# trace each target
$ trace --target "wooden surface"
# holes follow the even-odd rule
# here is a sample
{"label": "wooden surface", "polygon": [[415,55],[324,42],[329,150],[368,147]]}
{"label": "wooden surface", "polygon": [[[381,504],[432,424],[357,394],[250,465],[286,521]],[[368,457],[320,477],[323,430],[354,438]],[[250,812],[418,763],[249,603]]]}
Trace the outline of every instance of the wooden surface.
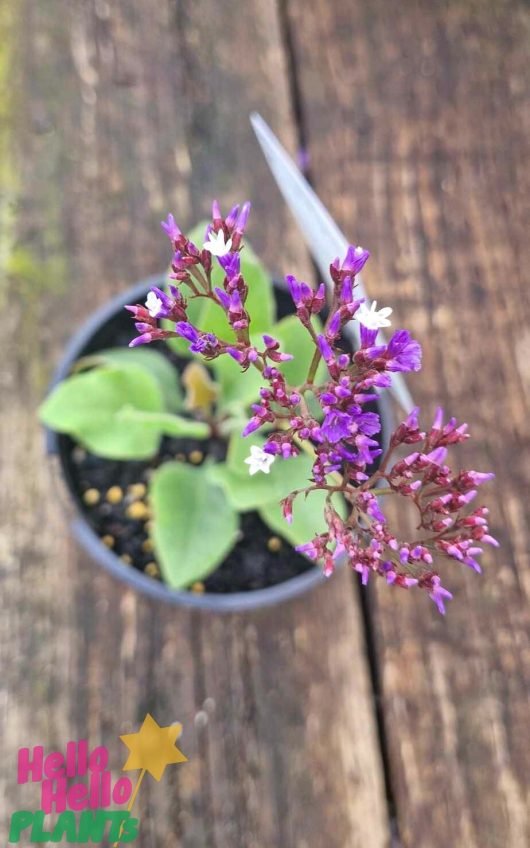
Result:
{"label": "wooden surface", "polygon": [[495,470],[498,480],[484,492],[501,549],[485,557],[483,577],[453,567],[449,580],[456,591],[445,621],[430,613],[411,594],[404,599],[380,586],[372,602],[372,623],[380,672],[391,781],[403,845],[425,848],[452,845],[468,848],[524,848],[530,844],[530,650],[529,495],[530,304],[528,294],[528,102],[529,10],[519,3],[402,3],[396,17],[382,0],[342,5],[342,14],[325,0],[317,0],[309,16],[302,0],[292,0],[290,10],[304,121],[316,188],[342,225],[374,252],[365,274],[368,291],[394,306],[397,324],[409,327],[424,344],[424,370],[408,384],[429,418],[438,402],[469,425],[473,437],[461,453],[466,467]]}
{"label": "wooden surface", "polygon": [[[183,722],[182,748],[191,761],[141,788],[139,845],[151,848],[357,848],[442,848],[525,848],[529,843],[530,743],[529,724],[528,399],[530,387],[530,308],[526,286],[528,270],[528,43],[530,16],[524,2],[402,2],[398,12],[384,0],[304,3],[300,0],[230,2],[106,0],[2,1],[0,12],[2,101],[0,107],[0,279],[2,302],[0,548],[2,595],[0,674],[2,837],[11,810],[37,807],[36,787],[16,785],[16,749],[38,743],[53,751],[82,736],[110,748],[117,775],[124,755],[118,735],[135,729],[149,709],[161,723]],[[274,271],[311,273],[307,256],[253,141],[246,115],[257,108],[292,151],[305,142],[316,187],[346,231],[373,252],[365,283],[425,345],[425,369],[410,386],[429,416],[438,400],[469,424],[475,439],[462,451],[466,464],[498,474],[487,496],[502,549],[486,558],[483,577],[454,570],[455,598],[444,621],[420,599],[382,587],[369,596],[369,629],[364,628],[357,586],[343,573],[309,596],[271,611],[219,618],[166,608],[128,591],[95,569],[73,545],[45,456],[34,413],[65,340],[91,310],[132,281],[163,267],[168,251],[157,224],[169,209],[186,225],[203,216],[213,195],[225,205],[249,197],[255,205],[250,238]],[[366,659],[371,651],[379,680],[375,699]],[[377,733],[376,707],[381,707],[384,729]]]}

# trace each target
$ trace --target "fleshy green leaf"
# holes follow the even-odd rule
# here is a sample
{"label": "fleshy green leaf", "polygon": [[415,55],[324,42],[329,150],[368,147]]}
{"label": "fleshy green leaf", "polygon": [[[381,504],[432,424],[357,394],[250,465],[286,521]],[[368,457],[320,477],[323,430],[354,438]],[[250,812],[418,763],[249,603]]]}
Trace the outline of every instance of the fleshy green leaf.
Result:
{"label": "fleshy green leaf", "polygon": [[103,457],[117,459],[148,458],[156,454],[160,439],[160,432],[140,422],[129,422],[125,426],[120,416],[124,407],[151,413],[160,413],[164,411],[164,401],[159,383],[143,367],[136,365],[122,366],[106,366],[73,376],[61,382],[41,405],[39,413],[41,421],[54,430],[71,435],[92,452]]}
{"label": "fleshy green leaf", "polygon": [[[265,268],[246,241],[241,254],[241,270],[249,288],[246,307],[251,319],[251,331],[255,333],[268,332],[275,319],[275,305],[272,282]],[[211,332],[228,341],[234,340],[235,336],[228,323],[224,310],[210,299],[202,298],[190,298],[187,286],[183,286],[182,290],[188,301],[188,312],[189,320],[202,331]],[[207,222],[201,222],[189,234],[190,240],[200,248],[204,242],[204,238]],[[212,285],[221,287],[224,274],[217,259],[213,258]],[[169,339],[168,344],[181,355],[189,356],[188,349],[189,343],[181,339]],[[168,322],[165,326],[170,326]]]}
{"label": "fleshy green leaf", "polygon": [[[303,494],[298,495],[293,504],[293,522],[289,524],[285,521],[278,499],[259,507],[259,515],[272,531],[281,535],[294,546],[305,543],[319,533],[323,532],[327,529],[324,517],[324,510],[326,498],[326,492],[321,490],[312,492],[305,498]],[[346,512],[344,502],[335,497],[333,504],[339,514],[344,518]]]}
{"label": "fleshy green leaf", "polygon": [[238,531],[238,516],[220,489],[212,483],[205,466],[198,468],[176,462],[164,464],[153,476],[150,486],[150,500],[153,512],[153,523],[152,536],[163,576],[167,583],[174,588],[181,588],[203,578],[213,571],[223,560],[235,543]]}
{"label": "fleshy green leaf", "polygon": [[159,384],[163,394],[167,411],[177,411],[181,409],[183,404],[183,397],[180,385],[178,371],[164,355],[156,350],[144,347],[132,348],[123,347],[103,350],[81,358],[76,364],[75,368],[76,372],[99,365],[135,365],[143,367]]}
{"label": "fleshy green leaf", "polygon": [[259,390],[264,383],[263,377],[257,369],[252,366],[243,374],[240,366],[230,355],[224,355],[215,360],[211,364],[220,387],[218,406],[222,409],[231,408],[235,406],[246,407],[259,400]]}
{"label": "fleshy green leaf", "polygon": [[240,511],[248,511],[284,497],[293,489],[308,486],[312,463],[311,458],[304,454],[287,460],[277,458],[272,465],[268,474],[259,472],[250,477],[249,466],[243,461],[249,456],[251,445],[263,446],[264,440],[254,435],[244,440],[238,433],[231,437],[226,464],[213,465],[209,470],[210,477],[222,487],[233,506]]}
{"label": "fleshy green leaf", "polygon": [[126,428],[131,424],[140,425],[144,428],[169,436],[181,438],[207,439],[210,435],[210,428],[206,423],[164,412],[146,412],[127,405],[116,414],[118,419]]}
{"label": "fleshy green leaf", "polygon": [[249,290],[246,307],[251,319],[250,329],[252,333],[268,332],[274,322],[276,314],[273,286],[271,278],[263,265],[252,249],[248,242],[246,242],[241,254],[241,265],[242,273],[247,283]]}
{"label": "fleshy green leaf", "polygon": [[[281,351],[293,355],[293,360],[276,365],[284,374],[288,383],[293,387],[299,386],[305,382],[312,359],[316,348],[315,344],[308,331],[295,315],[290,315],[278,322],[271,330],[271,335],[279,340]],[[315,383],[324,382],[327,372],[325,364],[321,361],[318,367]],[[317,333],[321,332],[322,326],[318,318],[314,316],[313,324]]]}

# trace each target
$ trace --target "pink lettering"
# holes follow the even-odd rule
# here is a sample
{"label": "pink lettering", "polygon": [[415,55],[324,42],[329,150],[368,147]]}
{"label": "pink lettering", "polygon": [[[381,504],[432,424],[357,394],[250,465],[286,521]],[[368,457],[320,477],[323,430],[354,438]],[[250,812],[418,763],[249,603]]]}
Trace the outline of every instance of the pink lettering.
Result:
{"label": "pink lettering", "polygon": [[67,794],[66,790],[67,786],[66,778],[61,777],[57,779],[48,779],[43,781],[41,795],[41,808],[47,815],[53,811],[53,805],[55,805],[55,812],[60,813],[66,809],[67,799]]}
{"label": "pink lettering", "polygon": [[64,764],[64,757],[60,752],[55,752],[50,754],[45,758],[44,765],[44,774],[49,778],[65,777]]}
{"label": "pink lettering", "polygon": [[67,794],[68,806],[71,810],[78,811],[85,810],[88,806],[88,787],[82,783],[77,783],[70,787]]}
{"label": "pink lettering", "polygon": [[112,797],[113,802],[117,805],[121,805],[128,802],[132,793],[132,781],[127,777],[123,776],[117,780],[113,788]]}
{"label": "pink lettering", "polygon": [[101,771],[105,770],[108,764],[108,751],[104,746],[99,746],[94,749],[90,755],[88,762],[89,767],[91,771]]}
{"label": "pink lettering", "polygon": [[42,778],[43,752],[43,746],[37,746],[33,748],[33,759],[30,759],[30,750],[27,748],[20,749],[18,755],[18,770],[17,783],[22,784],[28,782],[30,773],[32,782],[40,782]]}

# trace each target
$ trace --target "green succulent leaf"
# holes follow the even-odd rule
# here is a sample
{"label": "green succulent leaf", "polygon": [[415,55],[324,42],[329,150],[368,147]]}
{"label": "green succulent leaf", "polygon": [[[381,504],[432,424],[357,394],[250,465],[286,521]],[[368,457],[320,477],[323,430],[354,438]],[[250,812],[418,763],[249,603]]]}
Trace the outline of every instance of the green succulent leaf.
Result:
{"label": "green succulent leaf", "polygon": [[[247,242],[241,253],[241,269],[249,289],[246,305],[247,310],[251,318],[251,332],[268,332],[275,319],[275,305],[272,282],[270,276],[261,262]],[[211,332],[227,341],[233,341],[235,336],[228,323],[224,310],[209,298],[194,298],[188,295],[189,288],[183,285],[182,290],[188,301],[188,312],[189,320],[202,331]],[[201,222],[189,234],[190,240],[200,248],[203,243],[207,222]],[[168,344],[180,355],[189,356],[189,343],[181,339],[168,339]],[[221,287],[224,274],[216,258],[213,258],[212,285]],[[165,326],[171,326],[167,321]]]}
{"label": "green succulent leaf", "polygon": [[39,412],[40,420],[54,430],[71,435],[93,453],[106,458],[118,459],[149,458],[157,453],[161,432],[139,421],[129,421],[126,426],[121,418],[124,408],[150,413],[164,413],[163,395],[158,381],[141,366],[131,364],[126,366],[105,366],[73,376],[61,382],[41,405]]}
{"label": "green succulent leaf", "polygon": [[238,516],[223,494],[222,490],[213,484],[207,472],[207,465],[197,469],[176,461],[163,465],[153,476],[150,486],[150,500],[153,512],[153,522],[152,537],[164,580],[174,588],[183,588],[211,573],[223,560],[236,542],[238,531]]}
{"label": "green succulent leaf", "polygon": [[223,355],[211,363],[217,381],[220,387],[220,391],[218,399],[218,405],[220,409],[229,409],[245,407],[259,400],[259,391],[264,382],[262,375],[257,369],[251,366],[244,374],[240,365],[228,355]]}
{"label": "green succulent leaf", "polygon": [[103,365],[135,365],[140,366],[156,379],[162,391],[167,411],[177,411],[183,408],[183,395],[180,385],[179,376],[176,369],[163,354],[156,350],[144,347],[132,348],[122,347],[102,350],[81,358],[77,362],[75,366],[76,372]]}
{"label": "green succulent leaf", "polygon": [[251,332],[256,333],[269,332],[269,328],[273,325],[276,315],[276,311],[273,286],[271,278],[264,266],[254,252],[248,242],[246,242],[241,254],[241,270],[249,289],[246,307],[251,319]]}
{"label": "green succulent leaf", "polygon": [[[284,519],[279,501],[275,500],[264,505],[259,508],[259,513],[262,519],[272,531],[281,535],[294,546],[305,543],[318,534],[323,532],[327,529],[324,517],[324,511],[326,499],[326,492],[320,490],[309,493],[306,499],[302,493],[293,502],[293,519],[291,525]],[[344,518],[346,513],[344,502],[335,497],[333,504],[338,513]]]}
{"label": "green succulent leaf", "polygon": [[[293,355],[293,360],[278,364],[277,366],[285,376],[288,383],[294,387],[299,386],[305,382],[316,347],[314,342],[308,331],[301,323],[296,315],[290,315],[278,322],[271,330],[271,335],[279,340],[281,351]],[[326,377],[326,365],[321,361],[317,369],[315,383],[323,382]],[[318,318],[314,317],[313,324],[317,333],[321,332],[322,326]]]}
{"label": "green succulent leaf", "polygon": [[165,412],[146,412],[130,406],[124,406],[117,414],[118,419],[126,428],[132,424],[164,435],[181,438],[207,439],[210,435],[210,428],[206,423]]}
{"label": "green succulent leaf", "polygon": [[212,479],[222,487],[227,497],[236,509],[243,512],[258,508],[272,501],[278,501],[294,489],[309,485],[312,463],[311,458],[303,454],[288,460],[278,459],[273,463],[268,474],[260,472],[251,477],[249,473],[249,467],[244,460],[249,456],[251,445],[263,446],[264,440],[255,434],[245,439],[238,433],[231,436],[226,463],[211,466],[208,471]]}

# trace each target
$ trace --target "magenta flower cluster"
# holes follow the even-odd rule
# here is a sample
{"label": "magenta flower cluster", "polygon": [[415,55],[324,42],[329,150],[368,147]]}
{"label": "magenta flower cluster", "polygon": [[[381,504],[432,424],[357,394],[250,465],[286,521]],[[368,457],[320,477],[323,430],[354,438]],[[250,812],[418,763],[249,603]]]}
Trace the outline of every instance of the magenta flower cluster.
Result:
{"label": "magenta flower cluster", "polygon": [[[136,319],[137,336],[131,346],[176,336],[187,339],[190,351],[210,360],[226,354],[238,362],[244,372],[251,366],[260,370],[264,382],[242,435],[246,436],[260,429],[266,434],[265,455],[287,461],[304,450],[313,457],[312,474],[307,487],[287,493],[282,502],[284,518],[290,523],[296,498],[320,490],[326,491],[325,530],[296,549],[323,565],[325,575],[331,575],[338,561],[346,558],[365,585],[373,574],[398,587],[424,589],[442,614],[452,594],[443,586],[433,558],[449,559],[480,572],[479,558],[484,544],[498,545],[488,531],[486,507],[472,507],[479,486],[495,475],[473,471],[452,472],[446,461],[448,448],[468,439],[467,427],[451,418],[446,424],[439,409],[429,430],[421,431],[417,408],[395,429],[384,457],[377,436],[381,429],[380,415],[365,408],[378,397],[376,391],[391,386],[392,373],[420,370],[422,349],[406,330],[396,330],[386,344],[378,338],[378,325],[364,316],[374,316],[356,295],[355,278],[370,256],[367,250],[352,245],[343,259],[336,259],[330,267],[333,289],[324,324],[314,319],[326,309],[325,285],[315,288],[291,275],[286,278],[297,316],[315,345],[302,385],[289,386],[279,364],[291,358],[269,334],[258,348],[250,340],[251,317],[246,310],[248,287],[241,272],[240,251],[251,204],[235,206],[224,219],[216,202],[203,246],[196,246],[183,235],[170,214],[163,226],[174,247],[169,291],[153,288],[144,305],[127,306]],[[402,541],[390,528],[377,498],[381,495],[400,495],[412,503],[418,514],[417,539]],[[225,312],[235,338],[224,340],[194,325],[188,318],[187,300],[199,297],[213,299]],[[360,349],[347,353],[342,342],[341,329],[352,319],[360,321]],[[222,287],[212,286],[212,263],[217,260],[224,272]],[[347,503],[347,518],[335,507],[337,495]],[[322,360],[326,367],[326,379],[316,382]],[[317,399],[318,415],[310,398]],[[158,323],[166,318],[164,329]]]}

